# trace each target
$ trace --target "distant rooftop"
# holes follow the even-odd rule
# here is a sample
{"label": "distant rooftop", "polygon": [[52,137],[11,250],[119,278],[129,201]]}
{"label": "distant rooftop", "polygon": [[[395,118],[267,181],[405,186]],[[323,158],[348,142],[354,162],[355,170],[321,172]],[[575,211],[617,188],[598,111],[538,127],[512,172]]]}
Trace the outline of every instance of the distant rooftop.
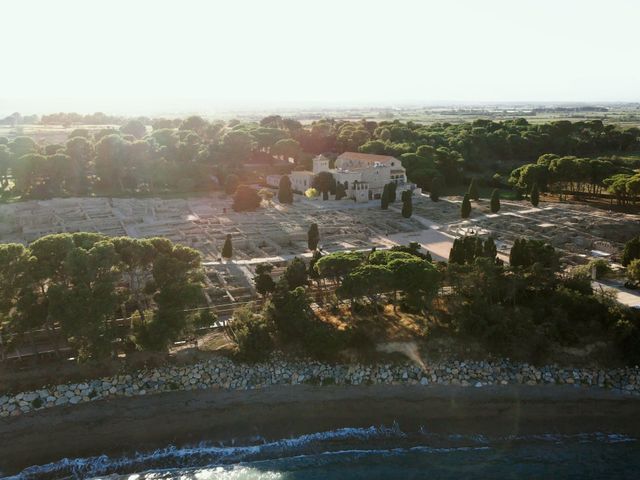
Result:
{"label": "distant rooftop", "polygon": [[381,155],[361,153],[355,152],[345,152],[337,157],[339,159],[356,161],[375,164],[376,163],[384,163],[392,160],[396,160],[395,157],[390,156],[386,155]]}

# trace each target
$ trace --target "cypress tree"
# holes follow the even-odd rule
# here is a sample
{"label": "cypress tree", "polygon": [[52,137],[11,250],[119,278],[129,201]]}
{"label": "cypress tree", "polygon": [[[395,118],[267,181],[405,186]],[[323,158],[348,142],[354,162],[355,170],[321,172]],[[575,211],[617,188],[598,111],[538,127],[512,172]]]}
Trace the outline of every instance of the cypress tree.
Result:
{"label": "cypress tree", "polygon": [[483,247],[483,256],[484,256],[493,260],[495,260],[495,259],[497,255],[497,248],[494,239],[490,237],[485,240]]}
{"label": "cypress tree", "polygon": [[438,201],[443,190],[443,183],[444,185],[443,178],[439,175],[434,177],[431,182],[431,186],[430,197],[432,201],[436,202]]}
{"label": "cypress tree", "polygon": [[384,186],[383,191],[381,197],[381,209],[383,210],[387,210],[389,205],[389,188],[388,184]]}
{"label": "cypress tree", "polygon": [[316,250],[313,253],[312,257],[310,260],[308,270],[308,277],[316,280],[320,278],[318,273],[316,269],[315,270],[315,265],[320,258],[322,258],[320,251]]}
{"label": "cypress tree", "polygon": [[469,198],[476,201],[479,200],[479,195],[477,187],[475,181],[475,179],[472,179],[470,184],[469,187],[468,192]]}
{"label": "cypress tree", "polygon": [[471,211],[471,204],[469,198],[469,194],[465,194],[461,205],[461,210],[460,212],[463,219],[469,218]]}
{"label": "cypress tree", "polygon": [[293,192],[291,188],[291,183],[290,178],[286,175],[281,177],[279,184],[278,197],[279,203],[289,204],[293,204]]}
{"label": "cypress tree", "polygon": [[264,296],[267,295],[275,290],[275,283],[270,274],[273,269],[273,266],[269,264],[258,264],[255,270],[256,274],[254,278],[255,287],[257,292]]}
{"label": "cypress tree", "polygon": [[535,207],[537,207],[539,203],[539,191],[537,183],[534,183],[532,189],[531,188],[530,198],[531,204]]}
{"label": "cypress tree", "polygon": [[227,259],[231,259],[233,254],[232,239],[232,238],[231,234],[227,234],[223,247],[222,251],[221,253],[223,258]]}
{"label": "cypress tree", "polygon": [[312,223],[308,231],[308,246],[309,250],[314,251],[316,250],[319,242],[320,236],[318,226],[316,223]]}
{"label": "cypress tree", "polygon": [[463,241],[462,239],[455,238],[449,256],[449,263],[453,263],[461,265],[465,263],[465,253]]}
{"label": "cypress tree", "polygon": [[402,216],[405,218],[410,218],[412,215],[412,195],[410,191],[404,191],[402,194],[402,200],[403,204],[402,209]]}
{"label": "cypress tree", "polygon": [[392,203],[396,201],[396,193],[397,185],[392,182],[388,184],[389,189],[388,192],[388,197],[389,203]]}
{"label": "cypress tree", "polygon": [[501,208],[500,199],[499,193],[497,189],[494,189],[491,196],[490,203],[490,208],[492,213],[497,213],[500,209]]}

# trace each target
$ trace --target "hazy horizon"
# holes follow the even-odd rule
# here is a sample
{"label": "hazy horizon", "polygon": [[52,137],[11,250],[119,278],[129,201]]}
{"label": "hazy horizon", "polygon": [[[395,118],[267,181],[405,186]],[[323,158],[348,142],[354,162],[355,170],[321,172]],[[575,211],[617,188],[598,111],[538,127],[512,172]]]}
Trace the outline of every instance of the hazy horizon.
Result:
{"label": "hazy horizon", "polygon": [[217,2],[187,1],[179,2],[111,1],[99,10],[93,2],[24,0],[3,5],[5,39],[4,64],[12,66],[11,73],[0,78],[0,116],[19,111],[24,114],[75,111],[82,113],[101,111],[112,114],[213,113],[217,111],[301,108],[371,107],[490,104],[627,103],[640,101],[640,64],[635,60],[636,22],[640,15],[640,3],[631,0],[554,2],[549,0],[513,2],[500,0],[439,3],[402,0],[391,5],[378,1],[328,1],[316,6],[290,0]]}

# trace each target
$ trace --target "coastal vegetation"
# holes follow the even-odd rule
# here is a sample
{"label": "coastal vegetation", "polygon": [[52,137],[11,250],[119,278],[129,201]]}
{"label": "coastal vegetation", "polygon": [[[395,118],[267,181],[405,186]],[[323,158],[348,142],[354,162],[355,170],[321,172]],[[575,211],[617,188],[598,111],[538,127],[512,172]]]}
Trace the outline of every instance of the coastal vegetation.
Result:
{"label": "coastal vegetation", "polygon": [[126,237],[111,237],[90,233],[46,235],[25,247],[19,244],[0,244],[0,331],[5,342],[29,345],[37,332],[43,334],[58,356],[62,347],[69,345],[76,351],[79,360],[97,359],[136,349],[162,350],[197,327],[200,320],[210,318],[189,310],[203,304],[203,278],[200,268],[200,253],[162,238],[138,239]]}
{"label": "coastal vegetation", "polygon": [[[469,236],[455,241],[448,264],[435,264],[414,245],[383,251],[359,252],[338,252],[322,256],[313,264],[314,277],[303,281],[302,268],[294,288],[289,285],[291,264],[278,282],[269,282],[268,302],[262,306],[245,309],[235,315],[229,324],[242,357],[254,360],[263,358],[276,348],[324,358],[331,357],[346,349],[370,351],[404,323],[403,335],[414,340],[445,338],[496,355],[537,362],[553,358],[554,351],[604,341],[610,345],[609,361],[637,362],[640,343],[640,316],[637,311],[621,306],[609,296],[593,290],[588,269],[562,270],[558,254],[553,247],[538,240],[519,239],[513,247],[508,264],[498,259],[494,242]],[[269,271],[262,271],[255,281],[264,284]]]}
{"label": "coastal vegetation", "polygon": [[[367,357],[384,341],[432,342],[437,339],[475,351],[479,355],[504,356],[537,363],[555,358],[556,352],[601,341],[608,346],[602,359],[607,362],[637,363],[640,344],[640,313],[617,303],[610,295],[592,289],[591,268],[605,275],[609,268],[606,264],[563,270],[557,250],[540,240],[518,239],[512,247],[508,264],[499,258],[494,240],[468,236],[454,240],[448,263],[437,263],[415,243],[386,250],[323,252],[316,250],[319,240],[314,223],[309,227],[309,247],[314,251],[310,262],[295,257],[275,279],[273,266],[261,263],[255,270],[254,285],[263,300],[237,309],[224,328],[242,359],[261,360],[275,350],[324,359],[342,358],[346,351]],[[29,245],[5,244],[0,246],[0,306],[2,337],[9,347],[31,344],[36,336],[44,336],[57,354],[66,347],[77,353],[78,361],[97,360],[136,350],[165,351],[176,341],[192,337],[199,328],[212,326],[216,319],[204,296],[204,280],[198,251],[157,238],[143,239],[76,233],[45,236]],[[637,238],[629,241],[625,250],[630,280],[635,282],[640,258]],[[226,241],[223,257],[232,258],[231,238]]]}

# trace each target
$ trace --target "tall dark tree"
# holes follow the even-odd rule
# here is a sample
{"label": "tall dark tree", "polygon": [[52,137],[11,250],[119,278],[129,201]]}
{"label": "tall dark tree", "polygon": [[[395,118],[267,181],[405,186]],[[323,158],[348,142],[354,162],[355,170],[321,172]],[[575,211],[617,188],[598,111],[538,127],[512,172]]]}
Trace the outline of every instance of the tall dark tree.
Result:
{"label": "tall dark tree", "polygon": [[401,212],[404,218],[411,218],[413,209],[412,204],[412,192],[407,190],[402,192],[402,203],[403,203]]}
{"label": "tall dark tree", "polygon": [[381,209],[383,210],[387,210],[389,206],[389,190],[388,185],[383,186],[383,191],[381,197]]}
{"label": "tall dark tree", "polygon": [[489,258],[495,261],[497,254],[497,248],[495,242],[493,238],[489,237],[489,238],[485,239],[483,246],[483,252],[482,256]]}
{"label": "tall dark tree", "polygon": [[397,200],[396,195],[397,187],[396,183],[392,182],[388,184],[389,188],[388,194],[389,202],[389,203],[393,203]]}
{"label": "tall dark tree", "polygon": [[537,207],[539,203],[539,191],[538,184],[534,182],[530,195],[530,200],[531,204],[535,207]]}
{"label": "tall dark tree", "polygon": [[281,177],[279,182],[278,199],[280,203],[289,204],[293,204],[293,193],[291,183],[289,176],[285,175]]}
{"label": "tall dark tree", "polygon": [[283,276],[291,291],[299,287],[303,287],[307,285],[308,274],[306,264],[301,258],[295,257],[288,265],[283,275]]}
{"label": "tall dark tree", "polygon": [[255,271],[256,273],[254,279],[256,291],[264,297],[271,293],[275,290],[275,282],[271,276],[271,272],[273,269],[273,265],[269,264],[258,264]]}
{"label": "tall dark tree", "polygon": [[461,239],[455,238],[449,252],[449,263],[456,263],[459,265],[464,265],[465,258],[464,251],[464,245]]}
{"label": "tall dark tree", "polygon": [[470,199],[475,201],[479,200],[479,194],[475,179],[472,179],[470,185],[469,184],[468,194]]}
{"label": "tall dark tree", "polygon": [[227,234],[222,250],[221,254],[223,258],[227,259],[231,259],[233,254],[232,238],[232,234]]}
{"label": "tall dark tree", "polygon": [[462,218],[464,219],[469,218],[471,211],[471,205],[470,201],[469,196],[468,194],[465,194],[462,201],[460,213]]}
{"label": "tall dark tree", "polygon": [[439,201],[439,199],[444,189],[444,180],[442,176],[438,175],[432,179],[431,184],[430,196],[431,200],[435,202]]}
{"label": "tall dark tree", "polygon": [[309,228],[307,238],[308,236],[308,246],[309,250],[314,251],[317,249],[320,238],[320,235],[317,223],[312,223]]}
{"label": "tall dark tree", "polygon": [[313,177],[312,181],[311,186],[317,190],[322,194],[324,200],[328,200],[330,191],[336,191],[336,182],[334,177],[332,173],[324,171],[319,173]]}
{"label": "tall dark tree", "polygon": [[321,252],[317,250],[314,250],[312,257],[310,260],[308,270],[308,277],[311,279],[318,280],[320,276],[315,266],[317,262],[322,256]]}
{"label": "tall dark tree", "polygon": [[346,189],[343,183],[337,181],[336,186],[335,200],[340,200],[346,196]]}
{"label": "tall dark tree", "polygon": [[491,195],[490,204],[490,208],[492,213],[496,213],[500,210],[501,206],[500,201],[500,197],[499,193],[497,189],[494,189]]}

